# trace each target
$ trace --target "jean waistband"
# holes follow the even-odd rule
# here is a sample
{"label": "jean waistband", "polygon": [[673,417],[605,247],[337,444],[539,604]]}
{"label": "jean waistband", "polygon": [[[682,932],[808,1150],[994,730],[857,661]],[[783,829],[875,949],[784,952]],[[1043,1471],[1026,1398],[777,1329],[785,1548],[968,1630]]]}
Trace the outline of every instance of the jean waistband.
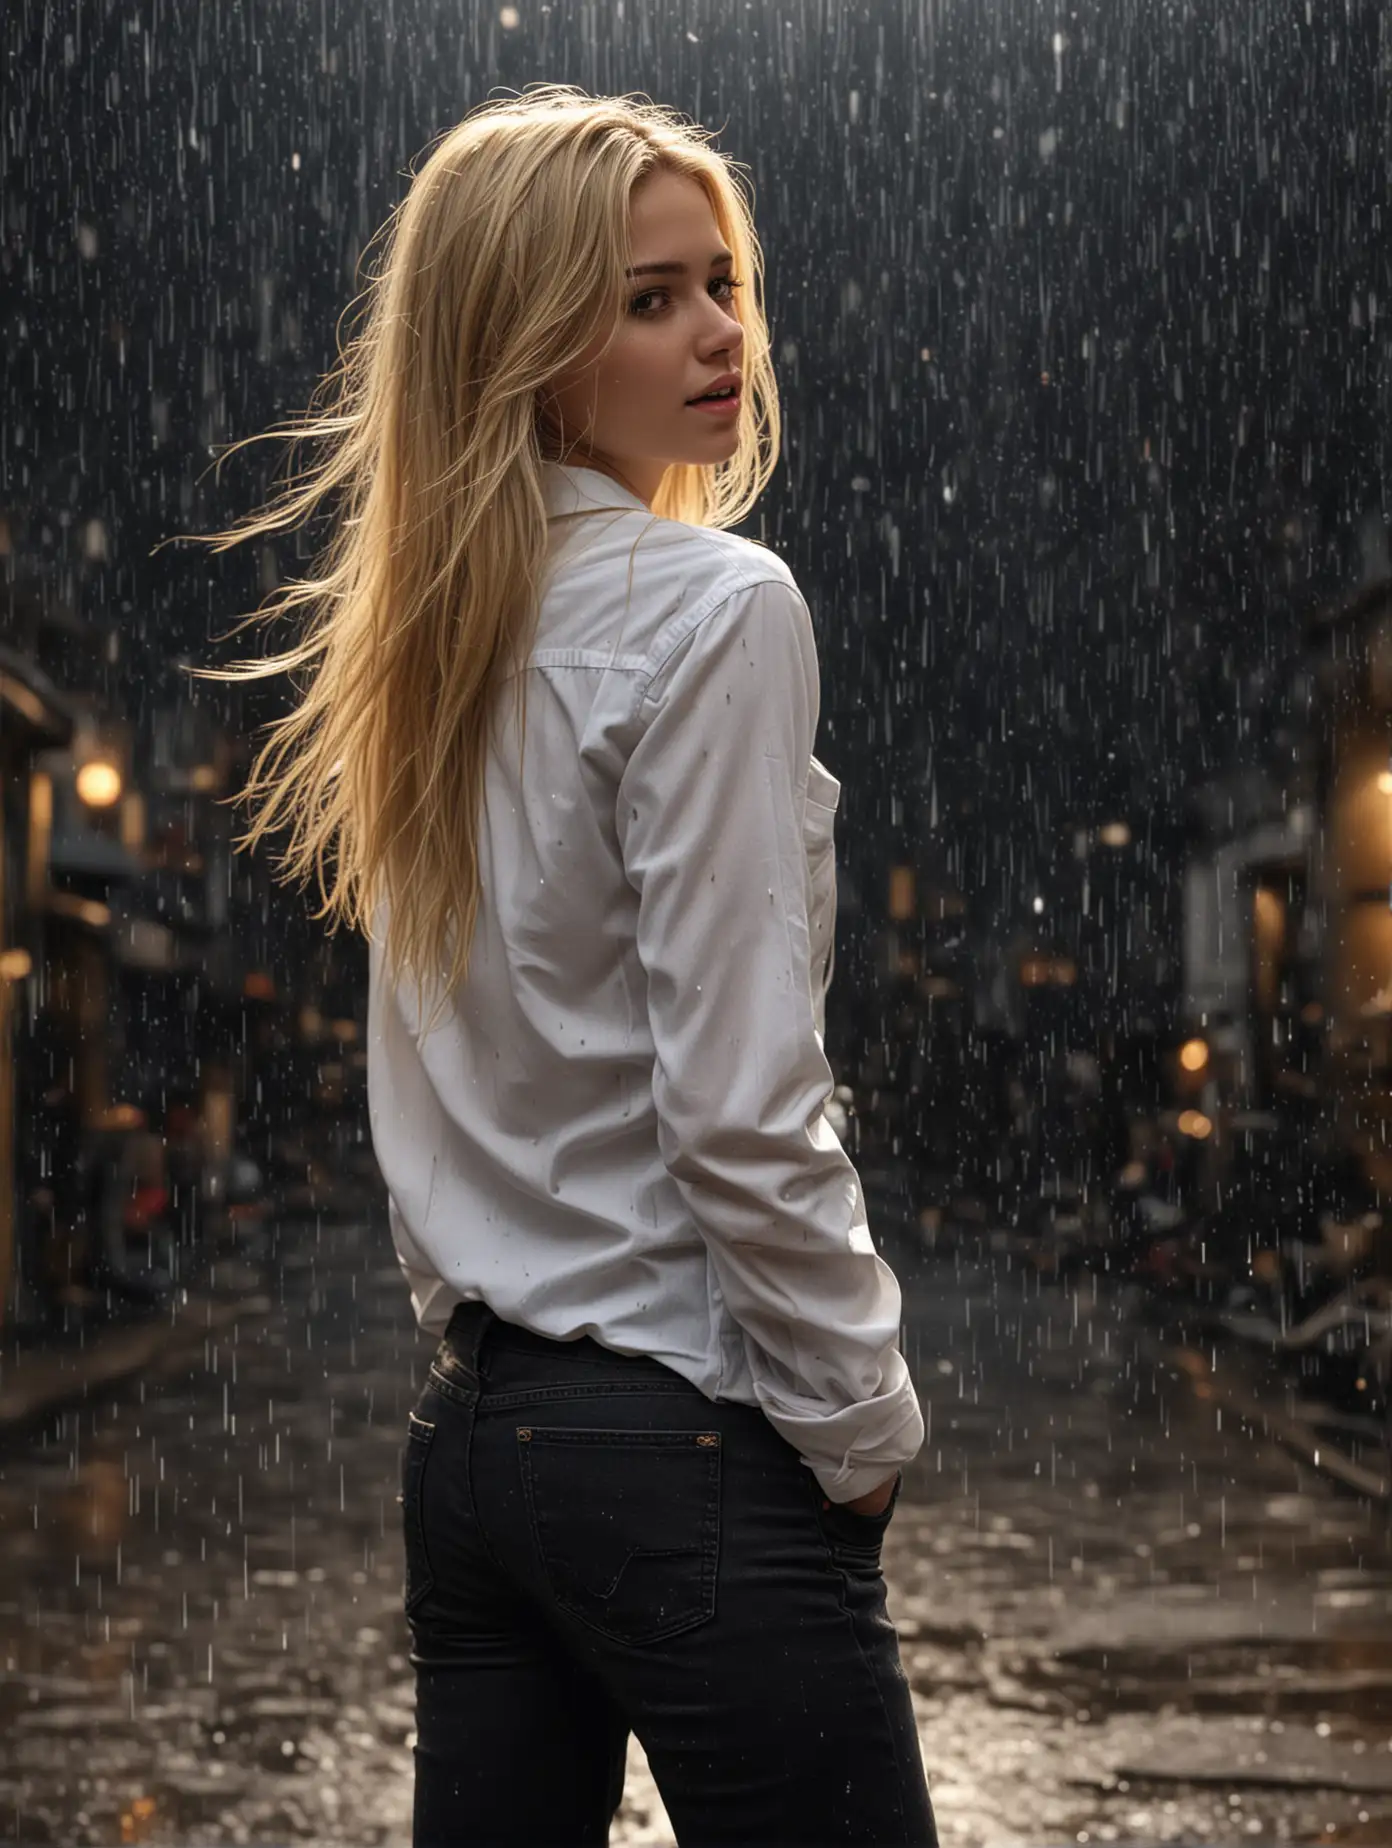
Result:
{"label": "jean waistband", "polygon": [[550,1360],[575,1360],[590,1363],[622,1364],[626,1360],[635,1359],[639,1365],[645,1358],[620,1355],[588,1336],[567,1340],[554,1339],[501,1319],[484,1301],[466,1301],[455,1304],[443,1340],[473,1371],[477,1371],[477,1358],[485,1337],[490,1346],[533,1355]]}

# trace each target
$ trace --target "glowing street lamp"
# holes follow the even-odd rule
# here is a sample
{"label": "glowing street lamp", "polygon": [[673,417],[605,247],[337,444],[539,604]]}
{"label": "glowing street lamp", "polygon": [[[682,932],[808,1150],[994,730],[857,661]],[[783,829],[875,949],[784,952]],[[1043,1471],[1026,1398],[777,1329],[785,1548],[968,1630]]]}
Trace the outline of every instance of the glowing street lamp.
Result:
{"label": "glowing street lamp", "polygon": [[94,757],[81,765],[76,774],[76,789],[79,799],[90,808],[109,808],[119,800],[123,786],[120,771],[111,761]]}

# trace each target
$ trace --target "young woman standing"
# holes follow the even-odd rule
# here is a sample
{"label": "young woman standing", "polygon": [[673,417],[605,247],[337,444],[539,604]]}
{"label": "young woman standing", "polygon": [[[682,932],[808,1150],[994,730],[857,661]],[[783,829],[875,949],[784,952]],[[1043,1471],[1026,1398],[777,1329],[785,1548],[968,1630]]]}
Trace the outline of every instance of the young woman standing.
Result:
{"label": "young woman standing", "polygon": [[901,1292],[870,1240],[859,1177],[822,1112],[833,1084],[821,1037],[834,931],[836,778],[813,757],[820,683],[809,613],[786,563],[735,533],[776,466],[780,429],[755,230],[733,165],[665,107],[548,85],[479,108],[435,144],[394,216],[362,331],[343,355],[338,401],[304,429],[327,447],[310,479],[218,544],[295,524],[333,493],[343,502],[321,575],[286,588],[267,616],[304,603],[317,619],[298,648],[222,677],[315,668],[298,708],[274,728],[245,793],[265,800],[247,844],[283,820],[294,827],[284,865],[370,940],[369,1084],[374,1144],[389,1194],[391,1228],[419,1323],[440,1342],[405,1435],[402,1500],[417,1717],[415,1845],[605,1843],[636,1732],[683,1848],[934,1847],[935,1826],[880,1564],[880,1543],[925,1425],[898,1343]]}

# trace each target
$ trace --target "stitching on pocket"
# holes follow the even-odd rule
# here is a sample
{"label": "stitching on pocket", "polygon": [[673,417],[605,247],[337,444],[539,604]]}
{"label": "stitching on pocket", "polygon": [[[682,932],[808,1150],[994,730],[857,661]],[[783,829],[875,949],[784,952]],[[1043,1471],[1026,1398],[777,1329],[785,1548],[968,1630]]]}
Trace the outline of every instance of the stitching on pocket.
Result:
{"label": "stitching on pocket", "polygon": [[615,1643],[638,1645],[673,1636],[708,1622],[715,1614],[720,1529],[721,1439],[717,1432],[612,1430],[519,1425],[517,1431],[519,1465],[537,1557],[558,1608]]}
{"label": "stitching on pocket", "polygon": [[425,1538],[422,1503],[423,1480],[436,1425],[420,1418],[413,1411],[408,1414],[408,1435],[402,1461],[403,1538],[405,1555],[405,1584],[403,1588],[403,1607],[409,1617],[433,1588],[435,1582]]}

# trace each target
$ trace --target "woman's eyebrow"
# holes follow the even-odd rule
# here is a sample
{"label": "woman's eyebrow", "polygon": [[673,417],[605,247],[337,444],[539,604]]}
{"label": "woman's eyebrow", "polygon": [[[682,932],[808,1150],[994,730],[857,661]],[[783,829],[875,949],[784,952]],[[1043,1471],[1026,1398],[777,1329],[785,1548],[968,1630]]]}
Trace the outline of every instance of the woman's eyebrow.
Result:
{"label": "woman's eyebrow", "polygon": [[[625,272],[628,278],[649,274],[661,274],[684,275],[688,273],[688,265],[676,260],[642,264]],[[733,261],[733,252],[721,251],[711,258],[712,269],[724,261]]]}

